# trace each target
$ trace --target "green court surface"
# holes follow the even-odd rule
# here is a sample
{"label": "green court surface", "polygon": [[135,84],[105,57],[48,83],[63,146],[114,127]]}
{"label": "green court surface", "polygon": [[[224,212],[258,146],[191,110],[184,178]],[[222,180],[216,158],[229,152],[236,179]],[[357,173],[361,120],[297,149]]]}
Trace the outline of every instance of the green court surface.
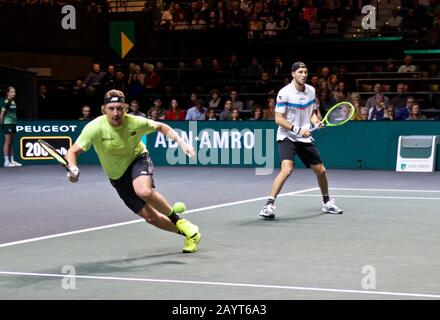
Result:
{"label": "green court surface", "polygon": [[191,300],[258,299],[268,300],[325,299],[440,299],[440,253],[438,249],[440,217],[438,210],[440,203],[440,192],[420,190],[365,189],[332,189],[332,194],[344,211],[343,215],[321,214],[321,199],[317,188],[282,195],[277,200],[276,219],[272,221],[261,220],[258,213],[264,203],[263,199],[252,199],[189,211],[184,217],[199,225],[203,236],[197,254],[182,254],[183,238],[157,229],[141,221],[21,243],[0,245],[0,299],[187,299]]}

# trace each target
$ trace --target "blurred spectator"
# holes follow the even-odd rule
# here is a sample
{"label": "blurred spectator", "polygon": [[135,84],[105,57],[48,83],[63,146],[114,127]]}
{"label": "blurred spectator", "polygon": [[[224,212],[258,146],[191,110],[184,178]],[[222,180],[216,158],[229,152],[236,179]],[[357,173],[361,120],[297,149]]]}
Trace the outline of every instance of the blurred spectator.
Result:
{"label": "blurred spectator", "polygon": [[337,102],[341,102],[346,100],[347,98],[347,93],[344,82],[340,81],[336,86],[334,90],[333,91],[333,96],[336,101]]}
{"label": "blurred spectator", "polygon": [[144,75],[140,72],[140,68],[141,67],[137,66],[138,67],[136,71],[134,73],[130,73],[127,86],[127,96],[133,98],[139,97],[141,93],[142,93],[144,81],[143,83]]}
{"label": "blurred spectator", "polygon": [[412,96],[410,96],[406,99],[406,103],[404,107],[402,108],[396,108],[396,120],[405,120],[409,117],[411,112],[410,111],[413,105],[416,103],[414,97]]}
{"label": "blurred spectator", "polygon": [[330,91],[334,91],[338,83],[338,78],[336,74],[331,74],[331,75],[328,82],[329,84],[329,89]]}
{"label": "blurred spectator", "polygon": [[389,105],[391,106],[386,107],[384,111],[384,115],[382,119],[380,120],[386,120],[391,121],[395,119],[395,109],[393,105]]}
{"label": "blurred spectator", "polygon": [[409,116],[408,116],[407,120],[427,120],[427,117],[424,115],[422,115],[422,111],[418,103],[414,103],[411,107]]}
{"label": "blurred spectator", "polygon": [[165,119],[168,120],[185,120],[186,113],[184,112],[186,111],[181,110],[177,100],[176,99],[172,99],[168,110],[166,113],[166,115]]}
{"label": "blurred spectator", "polygon": [[132,100],[129,107],[131,111],[131,112],[128,113],[135,116],[145,117],[144,118],[148,117],[146,115],[146,114],[139,111],[139,102],[136,100]]}
{"label": "blurred spectator", "polygon": [[290,18],[287,16],[285,11],[279,11],[278,15],[278,19],[276,21],[276,27],[278,31],[279,34],[282,34],[290,28]]}
{"label": "blurred spectator", "polygon": [[277,36],[277,29],[275,21],[273,16],[269,16],[267,21],[265,25],[265,29],[264,36],[267,38],[273,38]]}
{"label": "blurred spectator", "polygon": [[228,99],[226,99],[224,105],[224,110],[220,113],[219,118],[221,120],[230,120],[231,118],[231,111],[234,107],[233,106],[232,100]]}
{"label": "blurred spectator", "polygon": [[196,58],[193,63],[192,68],[194,70],[203,70],[205,69],[203,63],[202,59],[200,58]]}
{"label": "blurred spectator", "polygon": [[103,79],[105,75],[105,73],[101,71],[101,69],[100,64],[96,63],[94,63],[92,67],[92,72],[88,73],[85,79],[84,84],[86,91],[89,95],[93,95],[97,94],[99,95],[102,91]]}
{"label": "blurred spectator", "polygon": [[339,26],[338,26],[336,18],[333,16],[331,16],[328,21],[325,25],[323,31],[324,35],[328,36],[329,37],[334,37],[338,35],[339,31]]}
{"label": "blurred spectator", "polygon": [[401,30],[404,36],[408,38],[414,38],[418,36],[419,34],[419,30],[418,30],[421,24],[419,22],[414,9],[413,8],[409,8],[406,15],[403,18],[401,24]]}
{"label": "blurred spectator", "polygon": [[[210,6],[210,3],[208,1],[204,1],[202,4],[202,8],[201,9],[200,14],[203,20],[207,23],[208,23],[212,9]],[[214,13],[215,15],[215,12]]]}
{"label": "blurred spectator", "polygon": [[94,119],[94,116],[93,118],[90,106],[86,105],[85,104],[82,108],[82,117],[79,118],[79,120],[85,120],[89,121]]}
{"label": "blurred spectator", "polygon": [[317,75],[313,75],[310,79],[309,84],[313,86],[316,89],[314,90],[318,90],[319,86],[319,79]]}
{"label": "blurred spectator", "polygon": [[210,70],[214,72],[219,74],[223,73],[223,70],[220,64],[218,59],[214,58],[213,58],[211,62]]}
{"label": "blurred spectator", "polygon": [[[367,99],[365,106],[370,110],[375,106],[376,102],[376,95],[378,94],[382,94],[382,87],[381,83],[375,83],[373,90],[374,90],[375,94],[375,95]],[[389,98],[386,96],[384,96],[384,100],[385,106],[388,106],[390,103]]]}
{"label": "blurred spectator", "polygon": [[383,71],[388,72],[397,72],[397,68],[398,69],[393,60],[394,59],[389,58],[386,62],[385,70]]}
{"label": "blurred spectator", "polygon": [[309,35],[309,23],[305,20],[303,11],[298,12],[298,16],[295,24],[292,24],[293,28],[293,34],[295,35],[295,39],[297,40],[301,40],[305,38]]}
{"label": "blurred spectator", "polygon": [[194,30],[201,30],[206,28],[206,22],[201,18],[200,14],[195,14],[192,20],[191,25],[191,29]]}
{"label": "blurred spectator", "polygon": [[320,83],[324,81],[324,82],[328,82],[329,81],[330,71],[329,67],[325,67],[327,66],[323,67],[322,66],[319,76],[319,81]]}
{"label": "blurred spectator", "polygon": [[213,121],[217,120],[216,116],[216,112],[214,108],[208,108],[208,110],[206,112],[205,116],[205,120]]}
{"label": "blurred spectator", "polygon": [[360,119],[358,120],[362,120],[364,121],[368,120],[369,112],[367,107],[362,107],[360,110]]}
{"label": "blurred spectator", "polygon": [[195,121],[198,120],[205,120],[205,115],[207,110],[208,109],[204,107],[204,104],[203,100],[199,99],[198,99],[195,104],[195,106],[188,109],[185,120]]}
{"label": "blurred spectator", "polygon": [[207,29],[217,29],[219,28],[217,15],[215,11],[216,10],[210,9],[212,10],[209,10],[207,18],[204,18],[207,24],[206,25]]}
{"label": "blurred spectator", "polygon": [[312,38],[317,38],[320,36],[321,32],[321,24],[317,19],[316,17],[313,17],[309,23],[309,31]]}
{"label": "blurred spectator", "polygon": [[281,58],[282,57],[277,56],[274,61],[273,64],[268,67],[268,72],[273,75],[288,73],[288,69],[285,67],[284,63]]}
{"label": "blurred spectator", "polygon": [[125,78],[125,75],[123,71],[121,70],[117,70],[116,72],[115,85],[115,89],[126,93],[127,85]]}
{"label": "blurred spectator", "polygon": [[266,107],[263,112],[263,119],[266,120],[274,120],[275,118],[275,113],[276,101],[275,97],[271,96],[272,97],[268,97],[266,101]]}
{"label": "blurred spectator", "polygon": [[258,15],[258,17],[263,23],[267,23],[268,22],[270,17],[274,18],[273,17],[273,13],[269,6],[269,4],[267,1],[263,1],[262,4],[262,9]]}
{"label": "blurred spectator", "polygon": [[312,0],[306,0],[305,6],[303,10],[304,20],[305,20],[309,23],[311,22],[313,18],[316,18],[317,20],[318,14],[318,9],[315,5],[314,1]]}
{"label": "blurred spectator", "polygon": [[397,9],[393,9],[391,17],[387,20],[381,30],[381,32],[385,33],[386,34],[395,34],[400,33],[400,29],[402,22],[402,18],[399,14],[399,12]]}
{"label": "blurred spectator", "polygon": [[250,75],[256,75],[254,76],[260,77],[261,73],[264,71],[262,66],[259,64],[258,59],[257,57],[253,57],[251,61],[251,63],[247,69],[247,74]]}
{"label": "blurred spectator", "polygon": [[173,20],[174,31],[175,30],[189,30],[190,28],[190,26],[187,20],[186,21],[185,13],[182,11],[180,11]]}
{"label": "blurred spectator", "polygon": [[256,38],[261,38],[264,28],[264,23],[255,13],[251,15],[250,20],[248,24],[248,37],[249,39]]}
{"label": "blurred spectator", "polygon": [[190,94],[189,100],[187,105],[187,109],[191,108],[195,106],[198,99],[198,95],[194,92]]}
{"label": "blurred spectator", "polygon": [[416,67],[413,63],[412,65],[413,60],[412,56],[408,55],[406,55],[404,59],[404,64],[400,66],[397,72],[401,73],[412,72],[416,72]]}
{"label": "blurred spectator", "polygon": [[319,110],[321,115],[325,115],[330,108],[335,104],[336,104],[336,100],[332,97],[331,92],[328,87],[328,82],[324,81],[322,81],[318,91],[317,92],[317,98],[319,101]]}
{"label": "blurred spectator", "polygon": [[247,20],[246,15],[242,9],[240,7],[240,2],[236,0],[235,0],[231,2],[231,9],[228,13],[229,24],[232,29],[240,29],[247,25]]}
{"label": "blurred spectator", "polygon": [[377,94],[375,97],[375,103],[373,107],[369,110],[369,120],[381,120],[384,116],[385,105],[384,100],[384,95],[380,94]]}
{"label": "blurred spectator", "polygon": [[160,25],[161,29],[170,30],[172,25],[173,25],[173,5],[169,5],[169,6],[162,14]]}
{"label": "blurred spectator", "polygon": [[407,96],[406,91],[406,87],[404,83],[398,83],[396,87],[396,91],[397,95],[392,98],[390,102],[392,105],[398,109],[400,109],[404,107],[406,103]]}
{"label": "blurred spectator", "polygon": [[241,112],[244,108],[243,102],[238,99],[238,91],[234,89],[230,91],[229,95],[232,102],[232,107],[239,109]]}
{"label": "blurred spectator", "polygon": [[174,24],[183,14],[183,19],[185,19],[185,11],[181,8],[179,3],[175,2],[174,1],[172,16]]}
{"label": "blurred spectator", "polygon": [[81,78],[77,78],[73,87],[73,95],[81,97],[85,95],[85,89],[83,80]]}
{"label": "blurred spectator", "polygon": [[240,111],[238,109],[234,108],[233,108],[231,112],[231,116],[230,120],[235,121],[241,121],[240,115]]}
{"label": "blurred spectator", "polygon": [[209,95],[208,108],[220,109],[222,104],[221,101],[220,91],[217,89],[212,89]]}
{"label": "blurred spectator", "polygon": [[216,2],[218,3],[217,4],[216,12],[218,23],[218,27],[222,29],[226,27],[226,21],[228,18],[228,13],[225,7],[224,1],[220,0]]}
{"label": "blurred spectator", "polygon": [[260,105],[255,105],[252,111],[252,117],[248,119],[250,120],[263,120],[263,110]]}
{"label": "blurred spectator", "polygon": [[145,63],[143,64],[144,68],[144,73],[145,77],[144,84],[144,92],[148,94],[149,93],[157,93],[159,89],[161,82],[159,75],[155,72],[155,68],[153,64]]}
{"label": "blurred spectator", "polygon": [[164,120],[165,117],[164,116],[162,117],[158,116],[160,115],[162,111],[160,107],[156,106],[152,106],[148,111],[148,119],[154,120],[156,121],[160,120]]}
{"label": "blurred spectator", "polygon": [[165,115],[166,111],[163,108],[163,102],[161,98],[159,97],[154,97],[153,104],[153,106],[149,108],[147,112],[147,116],[149,117],[152,111],[152,108],[154,108],[154,110],[158,110],[157,118],[163,120],[165,119]]}
{"label": "blurred spectator", "polygon": [[105,74],[103,78],[104,91],[108,91],[115,88],[116,71],[114,65],[110,64],[107,68],[107,72]]}
{"label": "blurred spectator", "polygon": [[[236,3],[235,4],[239,3],[239,6],[242,11],[243,11],[245,16],[248,16],[252,10],[253,8],[253,1],[251,0],[241,0],[241,2],[235,1],[232,4]],[[234,9],[234,6],[233,7]]]}
{"label": "blurred spectator", "polygon": [[227,72],[231,80],[232,79],[236,80],[238,79],[241,72],[237,56],[234,54],[233,53],[230,57],[229,63],[227,64],[226,69],[225,71]]}
{"label": "blurred spectator", "polygon": [[[354,119],[357,120],[362,120],[361,115],[361,110],[363,107],[360,94],[358,93],[351,93],[350,97],[350,101],[353,105],[355,109]],[[367,118],[368,116],[368,107],[367,109]]]}
{"label": "blurred spectator", "polygon": [[275,89],[273,85],[270,81],[270,78],[268,73],[266,72],[262,72],[261,75],[260,79],[256,82],[255,89],[254,89],[256,93],[261,93],[268,94],[270,95],[275,94]]}

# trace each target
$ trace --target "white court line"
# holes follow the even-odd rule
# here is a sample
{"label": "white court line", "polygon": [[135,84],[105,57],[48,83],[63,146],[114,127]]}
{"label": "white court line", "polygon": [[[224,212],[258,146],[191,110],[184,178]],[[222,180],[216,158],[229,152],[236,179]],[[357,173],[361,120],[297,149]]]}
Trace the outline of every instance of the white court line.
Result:
{"label": "white court line", "polygon": [[332,190],[351,190],[368,191],[387,192],[420,192],[425,193],[427,192],[440,193],[440,190],[421,190],[397,189],[375,189],[355,188],[329,188]]}
{"label": "white court line", "polygon": [[140,278],[114,277],[94,276],[71,275],[67,274],[54,274],[38,273],[16,272],[0,271],[0,275],[13,276],[47,277],[64,278],[86,279],[99,280],[124,281],[139,282],[162,283],[187,284],[217,286],[242,287],[255,288],[276,289],[287,290],[310,291],[342,293],[349,293],[373,295],[401,296],[408,297],[435,298],[440,298],[440,295],[434,294],[405,293],[399,292],[373,291],[361,290],[339,289],[292,286],[271,285],[259,284],[236,283],[222,282],[180,280],[162,279]]}
{"label": "white court line", "polygon": [[[378,199],[392,199],[413,200],[440,200],[440,198],[428,197],[410,197],[390,196],[376,196],[356,195],[334,195],[335,198],[357,198]],[[291,194],[293,195],[289,195],[289,196],[296,197],[322,197],[322,195],[299,194],[298,195]]]}
{"label": "white court line", "polygon": [[[106,229],[127,225],[146,221],[143,219],[137,219],[130,221],[119,223],[84,229],[62,233],[39,237],[17,241],[6,243],[0,244],[0,248],[38,241],[55,238],[72,235],[88,232]],[[267,196],[262,197],[244,200],[215,205],[186,211],[185,214],[197,212],[214,209],[246,203],[263,200],[267,199]],[[300,193],[314,191],[320,189],[316,187],[282,194],[277,197],[282,197]]]}

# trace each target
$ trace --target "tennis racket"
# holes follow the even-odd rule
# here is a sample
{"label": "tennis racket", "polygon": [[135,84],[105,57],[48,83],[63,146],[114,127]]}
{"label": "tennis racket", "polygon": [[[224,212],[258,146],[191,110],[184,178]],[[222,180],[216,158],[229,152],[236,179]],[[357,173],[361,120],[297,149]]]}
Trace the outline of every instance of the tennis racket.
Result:
{"label": "tennis racket", "polygon": [[65,159],[63,155],[62,155],[51,145],[45,141],[40,139],[39,138],[38,142],[45,151],[62,165],[66,170],[67,171],[73,173],[71,174],[75,174],[69,169],[67,160]]}
{"label": "tennis racket", "polygon": [[[350,120],[353,116],[355,112],[355,108],[350,102],[343,101],[336,104],[329,109],[326,114],[322,121],[324,127],[330,127],[339,126],[344,124]],[[310,132],[315,131],[319,127],[315,127],[310,130]]]}

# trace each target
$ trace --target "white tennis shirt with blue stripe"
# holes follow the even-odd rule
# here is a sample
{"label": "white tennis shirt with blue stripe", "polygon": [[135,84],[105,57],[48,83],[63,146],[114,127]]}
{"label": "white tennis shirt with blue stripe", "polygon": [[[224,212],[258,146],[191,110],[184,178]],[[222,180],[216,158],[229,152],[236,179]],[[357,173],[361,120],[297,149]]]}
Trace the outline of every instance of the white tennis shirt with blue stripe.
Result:
{"label": "white tennis shirt with blue stripe", "polygon": [[[284,114],[285,118],[294,126],[310,130],[312,128],[310,119],[317,107],[316,102],[315,88],[311,85],[305,84],[305,89],[303,92],[297,91],[292,82],[284,87],[278,92],[275,111]],[[311,137],[305,138],[293,133],[293,132],[279,126],[277,133],[277,141],[284,140],[286,137],[293,141],[306,142],[312,142]]]}

